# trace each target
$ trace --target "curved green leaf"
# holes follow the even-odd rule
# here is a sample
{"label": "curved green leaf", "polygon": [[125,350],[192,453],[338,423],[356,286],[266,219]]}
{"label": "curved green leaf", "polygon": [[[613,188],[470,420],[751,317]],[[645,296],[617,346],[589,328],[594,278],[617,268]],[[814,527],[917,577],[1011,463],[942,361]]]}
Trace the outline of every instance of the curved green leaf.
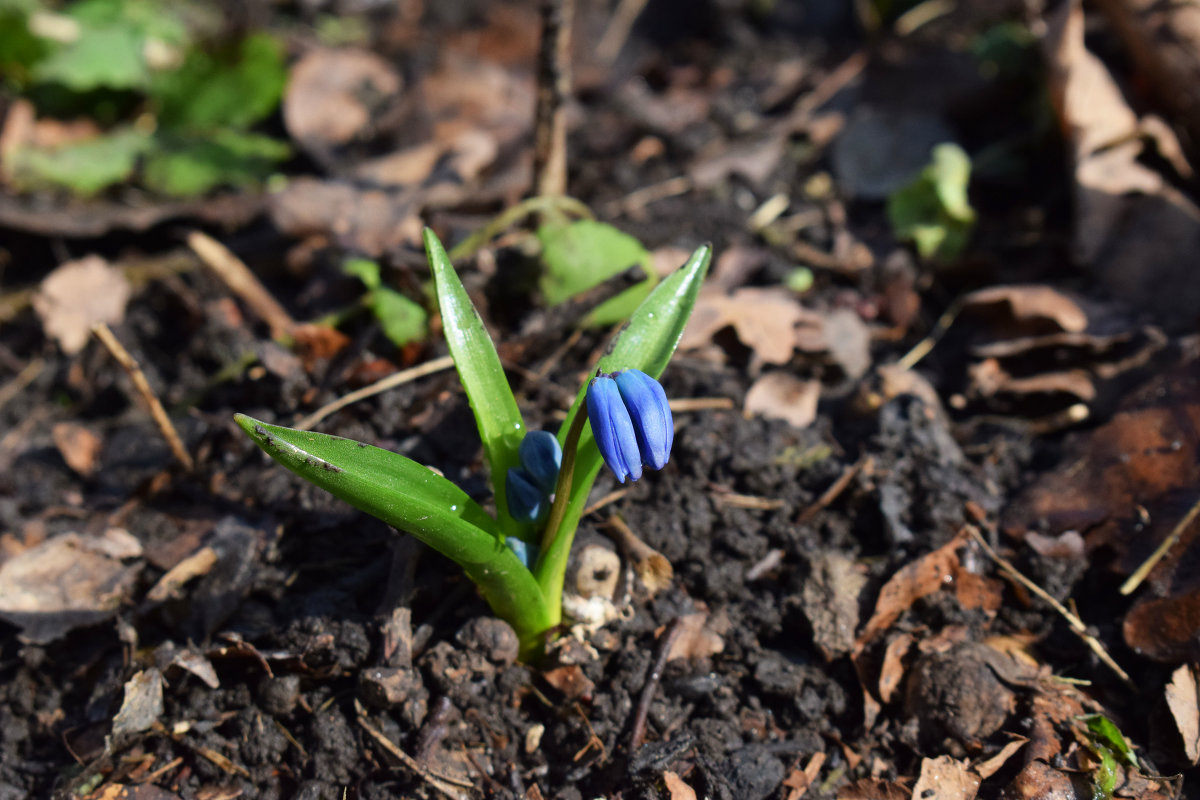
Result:
{"label": "curved green leaf", "polygon": [[508,514],[504,482],[508,469],[518,465],[518,447],[526,432],[523,421],[492,340],[435,233],[426,227],[424,241],[449,349],[473,410],[491,472],[491,478],[500,524],[508,532],[521,535],[523,526],[518,526]]}
{"label": "curved green leaf", "polygon": [[[712,249],[709,244],[697,249],[685,264],[660,283],[635,311],[598,365],[599,370],[610,372],[624,368],[636,368],[656,378],[660,376],[674,352],[695,304],[702,283],[711,261]],[[567,557],[590,490],[602,464],[589,424],[585,425],[578,445],[571,494],[566,513],[551,546],[536,565],[535,573],[557,621],[560,614],[562,585]],[[558,434],[560,443],[564,443],[568,432],[586,397],[587,385],[586,380]]]}
{"label": "curved green leaf", "polygon": [[498,534],[495,521],[458,486],[402,455],[344,438],[274,426],[237,413],[235,420],[267,454],[294,473],[392,526],[408,532],[461,565],[482,592],[495,613],[512,624],[523,641],[529,641],[551,627],[543,595],[532,575]]}

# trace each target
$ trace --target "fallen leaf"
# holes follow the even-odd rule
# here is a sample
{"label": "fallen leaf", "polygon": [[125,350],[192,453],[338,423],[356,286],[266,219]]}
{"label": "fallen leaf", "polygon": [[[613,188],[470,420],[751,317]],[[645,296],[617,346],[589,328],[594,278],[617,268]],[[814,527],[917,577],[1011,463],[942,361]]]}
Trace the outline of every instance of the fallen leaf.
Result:
{"label": "fallen leaf", "polygon": [[902,632],[890,639],[884,653],[878,684],[878,691],[880,700],[885,703],[890,702],[897,689],[901,686],[905,674],[904,659],[913,645],[914,639],[911,634]]}
{"label": "fallen leaf", "polygon": [[81,259],[64,263],[46,277],[32,299],[32,303],[48,336],[58,341],[65,354],[72,355],[81,351],[88,340],[93,326],[102,323],[111,325],[119,323],[123,318],[125,307],[132,293],[132,287],[121,270],[111,266],[99,255],[90,255]]}
{"label": "fallen leaf", "polygon": [[83,477],[90,477],[95,470],[97,457],[103,445],[103,441],[99,435],[82,425],[72,422],[61,422],[55,424],[52,430],[52,438],[60,454],[71,469]]}
{"label": "fallen leaf", "polygon": [[576,664],[561,666],[542,673],[544,680],[551,686],[563,694],[567,700],[576,700],[590,698],[596,685],[583,672],[581,667]]}
{"label": "fallen leaf", "polygon": [[669,794],[670,800],[696,800],[697,796],[696,792],[675,773],[671,771],[665,771],[662,776],[663,782]]}
{"label": "fallen leaf", "polygon": [[1177,668],[1165,690],[1165,698],[1178,730],[1189,762],[1194,766],[1200,761],[1200,669],[1195,663]]}
{"label": "fallen leaf", "polygon": [[855,642],[854,635],[859,619],[859,598],[867,579],[865,573],[854,560],[839,552],[830,550],[818,553],[810,560],[810,573],[801,590],[802,608],[812,630],[814,642],[828,662],[852,652]]}
{"label": "fallen leaf", "polygon": [[172,597],[177,596],[182,586],[190,580],[208,573],[218,561],[219,555],[210,547],[202,547],[169,569],[149,591],[145,597],[152,602],[163,602]]}
{"label": "fallen leaf", "polygon": [[682,659],[704,659],[724,651],[724,641],[722,635],[717,629],[721,625],[709,624],[709,615],[707,610],[682,616],[680,623],[680,630],[667,655],[667,661]]}
{"label": "fallen leaf", "polygon": [[963,298],[963,310],[981,313],[987,311],[995,315],[999,312],[999,322],[1008,326],[1004,334],[1008,337],[1019,335],[1034,335],[1059,331],[1079,333],[1086,329],[1088,324],[1087,315],[1080,306],[1064,294],[1051,287],[1042,285],[1008,285],[991,287],[970,293]]}
{"label": "fallen leaf", "polygon": [[137,673],[125,684],[122,705],[113,720],[113,736],[119,736],[140,732],[150,729],[163,713],[163,695],[162,676],[158,669],[152,668]]}
{"label": "fallen leaf", "polygon": [[1030,740],[1025,737],[1016,735],[1012,740],[1005,745],[993,756],[975,765],[973,770],[983,781],[994,774]]}
{"label": "fallen leaf", "polygon": [[772,419],[783,419],[796,428],[806,428],[815,420],[821,389],[821,381],[800,379],[789,373],[777,371],[765,374],[756,380],[747,392],[744,405],[744,412],[747,417],[757,414]]}
{"label": "fallen leaf", "polygon": [[170,665],[178,667],[196,676],[210,688],[215,689],[220,687],[220,681],[211,662],[202,654],[189,647],[184,649],[176,650],[171,654]]}
{"label": "fallen leaf", "polygon": [[298,238],[313,236],[330,236],[345,248],[375,258],[420,240],[421,221],[417,216],[419,209],[416,195],[402,191],[385,191],[377,189],[362,189],[349,184],[306,177],[291,179],[285,188],[271,195],[269,202],[269,212],[276,227],[286,235]]}
{"label": "fallen leaf", "polygon": [[820,327],[820,316],[803,308],[790,292],[782,289],[766,289],[749,287],[739,289],[728,295],[712,290],[702,290],[691,318],[679,344],[684,349],[700,347],[708,343],[717,332],[726,327],[732,327],[742,343],[753,350],[766,363],[780,365],[785,364],[791,359],[796,347],[796,329],[802,327]]}
{"label": "fallen leaf", "polygon": [[979,778],[971,772],[966,762],[956,760],[948,756],[942,756],[935,758],[927,758],[922,760],[920,775],[912,791],[912,800],[973,800],[976,796],[981,782]]}
{"label": "fallen leaf", "polygon": [[372,121],[386,105],[394,102],[402,87],[402,79],[391,64],[372,52],[349,48],[315,48],[307,53],[292,67],[283,107],[284,122],[291,137],[306,150],[324,154],[331,149],[372,137]]}
{"label": "fallen leaf", "polygon": [[841,787],[837,791],[835,800],[911,800],[912,796],[911,791],[896,783],[883,780],[865,778]]}
{"label": "fallen leaf", "polygon": [[122,559],[139,557],[140,550],[133,547],[138,543],[129,534],[113,530],[102,536],[87,536],[70,533],[53,537],[14,556],[0,566],[0,617],[21,628],[23,639],[40,644],[47,643],[78,627],[95,624],[111,617],[128,594],[141,570],[141,563],[125,564]]}

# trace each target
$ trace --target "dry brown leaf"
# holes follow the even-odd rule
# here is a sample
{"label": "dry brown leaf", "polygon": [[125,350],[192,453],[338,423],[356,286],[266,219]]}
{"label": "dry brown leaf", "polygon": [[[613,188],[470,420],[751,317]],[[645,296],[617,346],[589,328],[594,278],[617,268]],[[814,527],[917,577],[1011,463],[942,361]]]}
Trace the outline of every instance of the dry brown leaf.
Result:
{"label": "dry brown leaf", "polygon": [[391,187],[411,186],[420,184],[429,178],[435,166],[440,164],[442,169],[454,175],[459,183],[472,183],[489,166],[494,162],[499,153],[499,144],[493,135],[482,129],[465,129],[451,136],[442,137],[362,163],[353,171],[356,177],[376,185]]}
{"label": "dry brown leaf", "polygon": [[582,668],[576,664],[569,664],[541,673],[548,684],[560,692],[569,700],[574,700],[590,698],[596,685],[583,672]]}
{"label": "dry brown leaf", "polygon": [[307,150],[321,153],[372,136],[372,119],[384,104],[394,102],[402,87],[402,78],[387,61],[366,50],[317,48],[304,55],[292,68],[283,108],[284,122],[291,137]]}
{"label": "dry brown leaf", "polygon": [[981,779],[985,780],[994,774],[1029,741],[1025,736],[1016,736],[993,756],[975,765],[974,771]]}
{"label": "dry brown leaf", "polygon": [[113,736],[119,736],[149,730],[163,713],[163,686],[162,676],[158,669],[151,668],[137,673],[125,684],[122,705],[113,720]]}
{"label": "dry brown leaf", "polygon": [[884,653],[878,684],[878,691],[880,699],[885,703],[890,702],[896,691],[900,688],[905,674],[904,659],[913,645],[914,638],[911,634],[902,632],[890,639]]}
{"label": "dry brown leaf", "polygon": [[1005,322],[1018,325],[1023,336],[1055,331],[1082,332],[1088,327],[1087,315],[1080,306],[1064,294],[1048,286],[1040,285],[1008,285],[991,287],[970,293],[963,300],[963,310],[981,311],[987,309],[1003,308],[1007,318]]}
{"label": "dry brown leaf", "polygon": [[90,255],[81,259],[65,263],[46,276],[31,302],[41,321],[46,334],[58,341],[64,352],[69,355],[79,352],[87,342],[93,325],[102,323],[114,325],[123,320],[124,310],[132,292],[132,287],[120,269],[112,267],[99,255]]}
{"label": "dry brown leaf", "polygon": [[1167,686],[1165,692],[1166,701],[1181,737],[1185,754],[1193,766],[1200,762],[1200,668],[1195,664],[1181,665],[1172,675],[1171,681]]}
{"label": "dry brown leaf", "polygon": [[851,652],[855,646],[854,633],[859,620],[859,598],[867,580],[863,570],[854,560],[837,551],[823,551],[812,558],[810,576],[805,580],[801,594],[803,611],[812,629],[814,642],[827,660],[832,661]]}
{"label": "dry brown leaf", "polygon": [[910,791],[899,784],[882,780],[865,778],[841,787],[837,791],[836,800],[911,800],[912,795]]}
{"label": "dry brown leaf", "polygon": [[665,771],[662,776],[663,782],[669,794],[670,800],[696,800],[697,796],[695,791],[687,784],[675,773],[671,771]]}
{"label": "dry brown leaf", "polygon": [[23,629],[23,638],[36,643],[47,643],[78,627],[97,623],[112,616],[132,587],[141,568],[140,563],[125,565],[123,559],[141,555],[137,541],[127,533],[113,528],[102,536],[84,536],[71,533],[56,536],[11,558],[0,566],[0,616]]}
{"label": "dry brown leaf", "polygon": [[61,422],[55,424],[52,430],[52,438],[60,454],[71,469],[83,477],[90,477],[95,470],[97,457],[103,445],[103,441],[99,435],[82,425],[72,422]]}
{"label": "dry brown leaf", "polygon": [[782,289],[768,289],[749,287],[739,289],[728,295],[714,290],[702,290],[680,344],[685,349],[699,347],[708,344],[716,333],[727,327],[732,327],[743,344],[752,349],[763,362],[778,365],[786,364],[791,358],[796,347],[797,329],[803,327],[820,328],[821,315],[805,310],[792,294]]}
{"label": "dry brown leaf", "polygon": [[403,192],[390,192],[373,189],[360,189],[351,185],[308,177],[300,177],[290,181],[284,189],[271,195],[269,209],[273,222],[282,233],[297,238],[312,236],[331,236],[346,249],[357,250],[370,257],[378,257],[391,250],[420,241],[421,222],[417,215],[417,198]]}
{"label": "dry brown leaf", "polygon": [[220,688],[220,681],[210,660],[202,654],[190,647],[186,649],[177,650],[171,655],[170,665],[178,667],[194,675],[212,689]]}
{"label": "dry brown leaf", "polygon": [[717,620],[710,626],[708,613],[703,611],[685,615],[681,619],[679,633],[672,645],[667,657],[668,661],[684,659],[707,658],[724,651],[724,641],[717,628],[722,627]]}
{"label": "dry brown leaf", "polygon": [[191,554],[169,569],[150,590],[147,594],[147,599],[152,602],[163,602],[176,595],[181,587],[190,580],[208,573],[218,562],[219,556],[213,548],[205,546]]}
{"label": "dry brown leaf", "polygon": [[765,374],[756,380],[747,392],[744,405],[744,412],[747,417],[757,414],[773,419],[783,419],[796,428],[806,428],[815,420],[821,389],[821,381],[800,379],[789,373],[778,371]]}
{"label": "dry brown leaf", "polygon": [[948,756],[923,759],[919,778],[913,788],[911,796],[913,800],[972,800],[976,797],[981,780],[969,770],[968,762],[956,760]]}

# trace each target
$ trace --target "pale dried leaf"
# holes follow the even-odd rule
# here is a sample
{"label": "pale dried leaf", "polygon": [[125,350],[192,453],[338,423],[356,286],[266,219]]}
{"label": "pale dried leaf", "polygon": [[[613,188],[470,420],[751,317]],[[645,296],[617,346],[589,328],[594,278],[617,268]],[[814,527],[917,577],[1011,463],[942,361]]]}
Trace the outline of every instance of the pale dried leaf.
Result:
{"label": "pale dried leaf", "polygon": [[783,419],[796,428],[806,428],[815,420],[821,389],[821,381],[800,379],[787,372],[769,372],[757,379],[746,394],[744,410],[747,417],[757,414],[773,419]]}
{"label": "pale dried leaf", "polygon": [[812,629],[814,642],[828,662],[850,653],[854,646],[854,635],[859,619],[859,596],[867,581],[864,572],[854,560],[837,551],[823,551],[812,558],[810,574],[802,587],[802,609]]}
{"label": "pale dried leaf", "polygon": [[671,771],[665,771],[662,776],[664,784],[669,794],[670,800],[696,800],[697,796],[696,792],[675,773]]}
{"label": "pale dried leaf", "polygon": [[715,624],[709,624],[709,614],[705,612],[697,612],[681,617],[680,630],[667,656],[667,660],[706,658],[724,651],[724,641]]}
{"label": "pale dried leaf", "polygon": [[124,697],[120,708],[113,720],[113,735],[118,736],[140,732],[150,729],[163,713],[162,675],[157,668],[151,668],[137,673],[125,684]]}
{"label": "pale dried leaf", "polygon": [[1181,737],[1185,753],[1193,767],[1200,759],[1200,668],[1195,664],[1181,666],[1175,670],[1165,691],[1166,701]]}
{"label": "pale dried leaf", "polygon": [[959,761],[945,755],[935,758],[927,758],[922,761],[920,775],[912,791],[912,800],[972,800],[976,797],[981,780],[970,771],[968,764],[964,761]]}
{"label": "pale dried leaf", "polygon": [[389,63],[375,54],[365,50],[316,48],[308,52],[292,68],[283,108],[284,121],[290,136],[307,149],[323,150],[347,144],[359,138],[368,138],[373,117],[382,103],[390,102],[399,94],[402,84],[401,77]]}
{"label": "pale dried leaf", "polygon": [[[804,327],[822,329],[822,317],[803,308],[791,293],[783,289],[746,287],[727,295],[713,290],[702,291],[680,344],[685,349],[701,347],[709,343],[714,335],[726,327],[732,327],[742,343],[753,350],[761,361],[770,364],[785,365],[791,358]],[[825,349],[827,343],[822,335],[817,349]]]}
{"label": "pale dried leaf", "polygon": [[1012,320],[1019,323],[1048,324],[1062,331],[1079,333],[1086,329],[1088,322],[1087,315],[1080,306],[1064,294],[1048,286],[1036,285],[1012,285],[991,287],[970,293],[963,300],[963,309],[982,309],[994,306],[1003,307]]}
{"label": "pale dried leaf", "polygon": [[914,643],[913,635],[906,633],[900,633],[891,639],[886,647],[880,671],[878,686],[879,697],[885,703],[890,702],[895,693],[901,686],[905,672],[904,659]]}
{"label": "pale dried leaf", "polygon": [[170,663],[196,676],[210,688],[215,689],[220,687],[220,681],[210,660],[193,648],[175,651],[171,659]]}
{"label": "pale dried leaf", "polygon": [[65,263],[50,273],[44,280],[32,299],[33,306],[42,322],[45,333],[56,340],[66,354],[72,355],[82,350],[90,335],[91,328],[97,324],[117,324],[123,319],[124,311],[132,292],[132,287],[120,269],[112,267],[99,255],[90,255],[81,259]]}
{"label": "pale dried leaf", "polygon": [[63,459],[72,470],[84,477],[90,477],[95,470],[97,457],[103,445],[101,437],[90,429],[75,422],[60,422],[55,424],[52,430],[52,437],[56,447]]}
{"label": "pale dried leaf", "polygon": [[1013,740],[1006,744],[1000,751],[990,758],[976,765],[973,770],[984,781],[996,772],[1029,741],[1026,737],[1016,735]]}

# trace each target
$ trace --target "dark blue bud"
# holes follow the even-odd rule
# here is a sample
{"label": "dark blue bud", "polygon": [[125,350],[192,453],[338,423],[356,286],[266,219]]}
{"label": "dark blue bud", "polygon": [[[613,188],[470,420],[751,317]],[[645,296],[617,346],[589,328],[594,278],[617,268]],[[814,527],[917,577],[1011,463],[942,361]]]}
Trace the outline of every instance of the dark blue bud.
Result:
{"label": "dark blue bud", "polygon": [[555,435],[547,431],[532,431],[525,436],[519,447],[519,457],[521,464],[527,475],[538,488],[547,495],[551,495],[555,491],[562,459],[562,451]]}
{"label": "dark blue bud", "polygon": [[642,460],[630,415],[623,402],[615,380],[611,376],[599,375],[590,381],[587,396],[588,413],[595,441],[604,460],[620,482],[624,483],[627,477],[635,481],[641,478],[642,470]]}
{"label": "dark blue bud", "polygon": [[510,516],[520,522],[532,523],[540,521],[549,511],[549,501],[530,476],[523,468],[510,468],[506,474],[505,491]]}
{"label": "dark blue bud", "polygon": [[615,374],[615,380],[622,399],[630,415],[643,463],[656,470],[663,468],[668,461],[673,442],[673,421],[665,391],[659,382],[640,370],[628,369]]}
{"label": "dark blue bud", "polygon": [[599,375],[590,382],[587,397],[588,411],[595,440],[603,458],[620,482],[625,483],[626,476],[635,481],[641,478],[643,464],[659,470],[667,463],[673,442],[673,423],[665,392],[657,381],[638,369],[620,371],[613,376]]}

